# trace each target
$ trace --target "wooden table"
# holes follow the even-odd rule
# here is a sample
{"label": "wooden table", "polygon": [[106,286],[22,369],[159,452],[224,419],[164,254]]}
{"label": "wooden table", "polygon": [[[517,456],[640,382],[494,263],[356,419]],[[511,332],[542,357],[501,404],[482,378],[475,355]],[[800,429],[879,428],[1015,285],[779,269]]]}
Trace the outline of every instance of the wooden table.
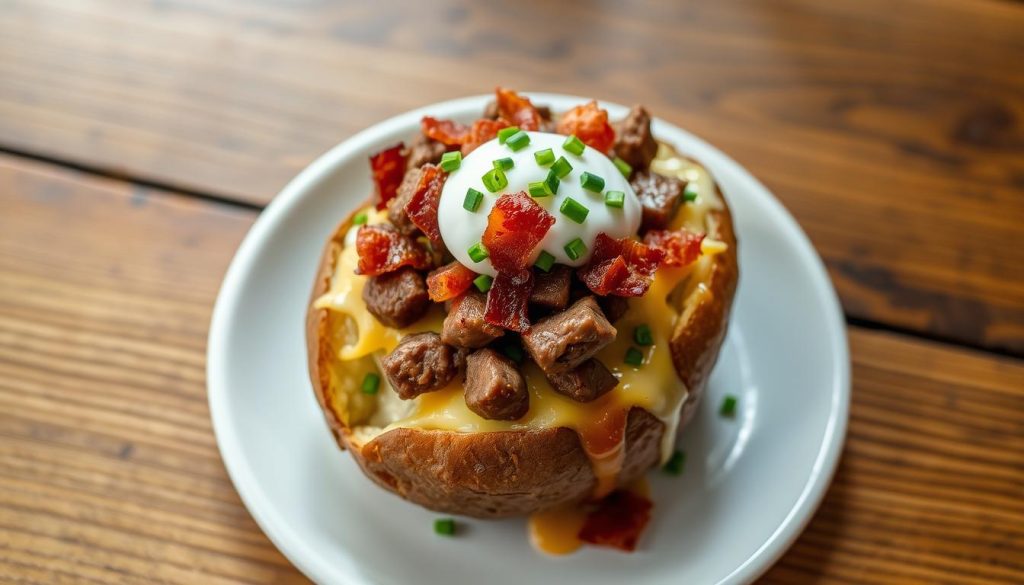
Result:
{"label": "wooden table", "polygon": [[210,427],[204,381],[204,350],[211,305],[234,249],[261,209],[292,175],[330,146],[369,124],[416,106],[504,85],[638,102],[723,148],[765,182],[801,222],[828,265],[848,318],[855,381],[848,444],[834,484],[805,534],[764,579],[767,583],[1024,583],[1024,65],[1024,5],[1001,1],[904,0],[597,3],[524,0],[503,6],[450,2],[304,2],[0,0],[0,580],[21,583],[281,583],[305,581],[255,526],[225,475]]}

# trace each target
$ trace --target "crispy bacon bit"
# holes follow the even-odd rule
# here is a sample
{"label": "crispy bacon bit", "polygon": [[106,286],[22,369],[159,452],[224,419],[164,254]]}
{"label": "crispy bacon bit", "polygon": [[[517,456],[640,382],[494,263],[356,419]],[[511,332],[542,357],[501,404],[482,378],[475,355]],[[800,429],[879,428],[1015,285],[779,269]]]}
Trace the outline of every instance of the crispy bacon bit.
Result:
{"label": "crispy bacon bit", "polygon": [[669,266],[686,266],[695,261],[701,254],[701,244],[706,235],[689,232],[685,230],[652,230],[647,232],[644,237],[644,244],[662,250],[665,254],[663,264]]}
{"label": "crispy bacon bit", "polygon": [[362,225],[356,235],[356,251],[359,258],[356,273],[370,276],[374,276],[393,271],[405,265],[422,270],[430,267],[431,263],[430,258],[426,252],[410,238],[402,234],[390,224]]}
{"label": "crispy bacon bit", "polygon": [[514,91],[499,87],[495,90],[499,116],[520,129],[534,131],[540,129],[541,117],[539,112],[529,99],[521,96]]}
{"label": "crispy bacon bit", "polygon": [[450,120],[439,120],[429,116],[422,117],[421,126],[423,134],[432,139],[449,146],[454,146],[463,144],[470,131],[469,127],[456,121]]}
{"label": "crispy bacon bit", "polygon": [[442,240],[438,224],[438,206],[442,190],[447,174],[434,164],[428,164],[421,167],[422,175],[414,193],[404,208],[409,218],[428,238],[432,243],[440,244]]}
{"label": "crispy bacon bit", "polygon": [[404,144],[400,143],[370,156],[372,175],[377,194],[377,209],[385,209],[388,202],[395,196],[404,176],[406,168],[406,157],[403,152]]}
{"label": "crispy bacon bit", "polygon": [[559,134],[570,135],[574,134],[587,145],[603,153],[608,153],[615,141],[615,131],[609,123],[607,111],[599,107],[596,101],[592,101],[586,104],[575,107],[564,114],[559,121],[556,130]]}
{"label": "crispy bacon bit", "polygon": [[603,500],[595,510],[589,513],[578,535],[581,540],[596,545],[611,547],[630,552],[635,550],[639,538],[651,518],[652,501],[642,496],[628,490],[616,490]]}
{"label": "crispy bacon bit", "polygon": [[654,274],[665,255],[663,250],[647,246],[630,238],[614,239],[601,232],[595,240],[593,253],[589,262],[578,270],[578,275],[592,292],[600,295],[641,296],[648,290]]}
{"label": "crispy bacon bit", "polygon": [[495,203],[488,216],[488,224],[482,236],[482,242],[489,252],[492,265],[500,272],[517,272],[529,266],[533,251],[556,221],[553,217],[531,197],[522,192],[501,195]]}
{"label": "crispy bacon bit", "polygon": [[461,149],[464,156],[475,150],[478,146],[495,138],[500,130],[510,125],[504,120],[496,120],[480,119],[474,122],[466,137]]}
{"label": "crispy bacon bit", "polygon": [[470,287],[477,274],[457,261],[454,261],[431,272],[427,277],[426,282],[430,299],[435,302],[442,302],[457,297]]}
{"label": "crispy bacon bit", "polygon": [[527,312],[528,306],[528,301],[533,285],[532,270],[523,269],[518,271],[498,273],[487,296],[484,319],[487,323],[521,333],[531,327]]}

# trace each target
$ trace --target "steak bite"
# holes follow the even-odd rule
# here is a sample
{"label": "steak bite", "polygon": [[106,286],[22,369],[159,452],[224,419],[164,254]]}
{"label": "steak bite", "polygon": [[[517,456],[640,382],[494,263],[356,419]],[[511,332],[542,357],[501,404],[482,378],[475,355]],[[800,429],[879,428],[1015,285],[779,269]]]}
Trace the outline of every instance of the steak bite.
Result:
{"label": "steak bite", "polygon": [[442,143],[429,137],[422,133],[418,133],[414,138],[407,150],[407,168],[409,171],[417,169],[425,164],[431,163],[436,164],[440,162],[441,158],[446,151],[446,146]]}
{"label": "steak bite", "polygon": [[504,329],[486,322],[484,318],[486,299],[484,294],[474,291],[468,291],[452,301],[448,314],[444,320],[440,339],[447,344],[468,348],[479,348],[484,346],[503,335]]}
{"label": "steak bite", "polygon": [[555,391],[579,402],[591,402],[613,389],[618,383],[618,379],[597,359],[591,358],[573,370],[563,374],[549,376],[548,380]]}
{"label": "steak bite", "polygon": [[666,229],[674,217],[683,199],[685,183],[678,179],[661,175],[647,170],[634,173],[630,183],[642,205],[642,213],[641,232],[653,229]]}
{"label": "steak bite", "polygon": [[593,356],[601,349],[615,339],[617,331],[607,320],[593,297],[586,297],[576,302],[566,310],[541,320],[521,336],[525,348],[537,365],[549,376],[561,374],[571,371]]}
{"label": "steak bite", "polygon": [[395,196],[389,204],[387,213],[389,221],[404,235],[413,235],[418,229],[412,222],[405,210],[405,206],[409,203],[415,192],[422,175],[421,168],[412,168],[406,172]]}
{"label": "steak bite", "polygon": [[613,148],[616,155],[625,161],[636,171],[642,171],[648,169],[658,150],[658,145],[651,132],[650,116],[643,106],[634,105],[626,117],[618,126],[616,134],[617,138]]}
{"label": "steak bite", "polygon": [[404,337],[395,349],[381,360],[382,369],[394,389],[400,398],[408,400],[424,393],[438,390],[444,387],[462,371],[465,364],[465,351],[445,344],[437,333],[425,332]]}
{"label": "steak bite", "polygon": [[483,418],[491,420],[516,420],[525,416],[529,409],[529,393],[524,379],[513,361],[491,349],[483,348],[469,355],[466,366],[465,399],[468,408]]}
{"label": "steak bite", "polygon": [[426,286],[422,275],[411,267],[404,267],[396,271],[370,277],[363,288],[362,297],[368,311],[376,317],[379,322],[391,328],[404,328],[416,321],[422,316],[429,306],[429,299]]}
{"label": "steak bite", "polygon": [[568,304],[570,291],[572,271],[570,267],[559,264],[553,266],[549,272],[536,271],[533,289],[529,298],[529,303],[550,309],[563,310]]}
{"label": "steak bite", "polygon": [[612,295],[608,295],[598,298],[598,303],[608,320],[613,324],[628,312],[629,303],[626,297]]}

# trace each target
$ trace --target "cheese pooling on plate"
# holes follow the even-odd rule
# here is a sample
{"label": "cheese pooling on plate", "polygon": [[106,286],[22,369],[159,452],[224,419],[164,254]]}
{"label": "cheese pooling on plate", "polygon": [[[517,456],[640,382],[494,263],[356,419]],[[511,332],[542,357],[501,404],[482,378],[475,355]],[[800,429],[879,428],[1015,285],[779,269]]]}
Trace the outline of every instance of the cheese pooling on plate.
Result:
{"label": "cheese pooling on plate", "polygon": [[533,253],[531,264],[543,250],[553,256],[555,263],[576,267],[583,266],[590,259],[595,239],[600,232],[617,239],[636,235],[641,219],[641,205],[629,183],[613,162],[595,148],[574,149],[565,135],[539,132],[519,132],[524,138],[499,137],[481,145],[463,159],[459,168],[451,171],[444,185],[438,209],[438,223],[444,243],[455,259],[475,272],[495,276],[496,272],[487,257],[482,259],[474,246],[480,246],[491,208],[500,196],[507,193],[526,192],[556,220]]}

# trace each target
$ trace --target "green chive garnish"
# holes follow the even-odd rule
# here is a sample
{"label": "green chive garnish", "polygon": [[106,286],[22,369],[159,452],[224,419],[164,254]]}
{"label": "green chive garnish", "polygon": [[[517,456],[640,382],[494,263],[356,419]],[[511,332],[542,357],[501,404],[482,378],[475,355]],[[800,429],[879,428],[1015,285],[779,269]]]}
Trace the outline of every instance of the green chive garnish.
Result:
{"label": "green chive garnish", "polygon": [[517,364],[521,364],[524,358],[524,353],[522,349],[518,344],[513,342],[505,344],[502,348],[502,353],[507,357]]}
{"label": "green chive garnish", "polygon": [[641,351],[634,347],[630,347],[625,354],[624,360],[626,364],[638,367],[642,365],[644,361],[644,356]]}
{"label": "green chive garnish", "polygon": [[470,212],[474,212],[478,209],[484,194],[473,188],[469,188],[464,198],[463,207]]}
{"label": "green chive garnish", "polygon": [[446,536],[454,536],[456,528],[455,520],[451,518],[443,518],[435,520],[434,525],[434,530],[436,534]]}
{"label": "green chive garnish", "polygon": [[649,346],[654,343],[652,331],[649,326],[645,324],[641,324],[634,329],[634,341],[641,346]]}
{"label": "green chive garnish", "polygon": [[446,172],[452,172],[456,170],[461,166],[462,156],[460,151],[451,151],[443,153],[440,163],[440,167]]}
{"label": "green chive garnish", "polygon": [[368,217],[366,213],[358,213],[353,219],[353,225],[362,225],[367,223]]}
{"label": "green chive garnish", "polygon": [[546,182],[540,181],[542,182],[530,182],[528,185],[528,192],[533,197],[545,197],[553,194]]}
{"label": "green chive garnish", "polygon": [[514,151],[518,151],[530,144],[530,136],[524,131],[519,131],[506,138],[505,144]]}
{"label": "green chive garnish", "polygon": [[574,135],[570,135],[563,143],[563,148],[567,151],[578,156],[584,152],[585,146],[582,141]]}
{"label": "green chive garnish", "polygon": [[728,417],[734,417],[738,400],[734,395],[727,395],[723,400],[719,412],[721,416]]}
{"label": "green chive garnish", "polygon": [[684,469],[686,458],[685,452],[676,449],[668,462],[664,465],[663,469],[666,473],[677,476],[681,475]]}
{"label": "green chive garnish", "polygon": [[380,381],[379,375],[371,372],[366,374],[362,383],[361,390],[363,394],[375,394],[378,392]]}
{"label": "green chive garnish", "polygon": [[508,182],[507,178],[502,170],[497,168],[494,168],[483,175],[482,180],[485,186],[491,193],[495,193],[508,186]]}
{"label": "green chive garnish", "polygon": [[624,203],[625,195],[623,191],[610,190],[605,193],[605,202],[606,206],[614,208],[624,208]]}
{"label": "green chive garnish", "polygon": [[493,277],[485,274],[480,274],[473,282],[477,289],[481,292],[485,292],[489,291],[492,285],[493,281]]}
{"label": "green chive garnish", "polygon": [[627,162],[617,156],[613,161],[613,163],[623,176],[628,179],[630,176],[632,171],[632,167]]}
{"label": "green chive garnish", "polygon": [[564,157],[560,157],[551,167],[551,171],[559,178],[564,178],[573,168],[569,162]]}
{"label": "green chive garnish", "polygon": [[535,160],[537,164],[541,166],[545,166],[551,164],[555,160],[554,153],[552,149],[548,148],[548,149],[541,150],[534,153]]}
{"label": "green chive garnish", "polygon": [[593,192],[599,193],[604,189],[605,183],[604,179],[601,177],[587,172],[583,172],[580,177],[580,183],[583,189]]}
{"label": "green chive garnish", "polygon": [[692,202],[696,200],[698,196],[698,191],[696,186],[692,183],[688,183],[684,190],[683,197],[686,202]]}
{"label": "green chive garnish", "polygon": [[551,194],[556,194],[560,185],[560,180],[553,171],[549,171],[544,181],[545,184],[548,190]]}
{"label": "green chive garnish", "polygon": [[509,157],[493,160],[492,167],[500,169],[504,171],[511,169],[515,166],[513,159]]}
{"label": "green chive garnish", "polygon": [[581,224],[584,222],[589,212],[589,209],[571,197],[567,197],[563,201],[559,209],[561,213],[565,215],[570,219],[576,223]]}
{"label": "green chive garnish", "polygon": [[535,261],[534,266],[545,272],[549,272],[555,262],[555,257],[546,251],[542,250]]}
{"label": "green chive garnish", "polygon": [[480,262],[487,258],[488,258],[489,254],[486,248],[482,245],[479,241],[468,249],[468,253],[471,259],[476,263]]}
{"label": "green chive garnish", "polygon": [[500,144],[505,144],[508,138],[513,135],[519,132],[519,128],[515,126],[511,126],[498,131],[497,136],[498,140]]}
{"label": "green chive garnish", "polygon": [[582,257],[586,253],[587,247],[581,238],[576,238],[564,246],[564,250],[569,258],[573,260],[576,260]]}

